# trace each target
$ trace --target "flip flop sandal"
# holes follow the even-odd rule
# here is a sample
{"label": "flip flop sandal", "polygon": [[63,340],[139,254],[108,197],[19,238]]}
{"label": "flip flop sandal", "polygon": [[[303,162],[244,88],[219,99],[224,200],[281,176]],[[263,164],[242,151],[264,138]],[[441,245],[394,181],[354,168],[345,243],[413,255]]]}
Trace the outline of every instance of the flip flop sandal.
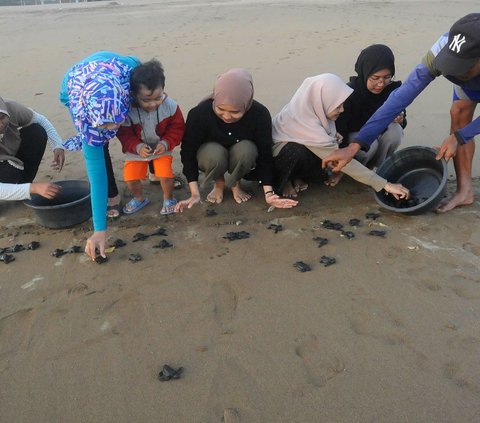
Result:
{"label": "flip flop sandal", "polygon": [[120,217],[122,209],[121,204],[120,202],[119,204],[108,206],[107,205],[107,210],[106,214],[108,219],[116,220],[117,219]]}
{"label": "flip flop sandal", "polygon": [[175,199],[168,199],[170,200],[166,200],[163,202],[163,206],[160,212],[161,215],[168,215],[175,214],[175,207],[177,203],[177,200]]}
{"label": "flip flop sandal", "polygon": [[137,199],[133,198],[124,206],[123,211],[126,215],[130,215],[135,213],[139,211],[150,203],[150,201],[146,196],[143,201],[138,201]]}

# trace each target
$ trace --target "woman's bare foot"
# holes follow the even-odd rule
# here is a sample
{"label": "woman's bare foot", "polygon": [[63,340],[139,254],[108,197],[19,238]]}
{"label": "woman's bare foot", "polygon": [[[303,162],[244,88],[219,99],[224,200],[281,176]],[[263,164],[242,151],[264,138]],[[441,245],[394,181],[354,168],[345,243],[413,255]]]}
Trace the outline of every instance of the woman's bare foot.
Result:
{"label": "woman's bare foot", "polygon": [[465,192],[457,192],[450,197],[442,201],[439,206],[436,210],[437,213],[444,213],[452,210],[457,207],[465,206],[473,204],[474,198],[473,193],[470,189]]}
{"label": "woman's bare foot", "polygon": [[301,179],[295,179],[293,184],[294,188],[297,193],[300,192],[304,191],[308,189],[308,183],[307,183]]}
{"label": "woman's bare foot", "polygon": [[330,174],[329,179],[325,181],[325,185],[332,187],[336,186],[339,183],[343,176],[343,173],[341,172],[337,173],[334,173]]}
{"label": "woman's bare foot", "polygon": [[291,182],[288,182],[285,186],[283,190],[282,196],[286,198],[296,198],[297,196],[298,191],[295,189]]}
{"label": "woman's bare foot", "polygon": [[231,188],[232,190],[233,197],[236,202],[240,204],[240,203],[245,202],[251,199],[251,195],[240,188],[240,184],[238,183]]}
{"label": "woman's bare foot", "polygon": [[224,186],[219,187],[216,182],[211,192],[207,195],[207,201],[211,203],[215,203],[220,204],[223,200]]}

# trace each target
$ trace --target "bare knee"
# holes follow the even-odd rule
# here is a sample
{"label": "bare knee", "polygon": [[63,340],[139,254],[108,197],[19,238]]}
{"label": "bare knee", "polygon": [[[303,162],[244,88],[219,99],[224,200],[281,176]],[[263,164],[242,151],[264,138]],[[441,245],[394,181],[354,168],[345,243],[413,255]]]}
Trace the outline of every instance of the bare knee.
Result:
{"label": "bare knee", "polygon": [[451,108],[450,112],[452,128],[452,131],[462,128],[471,122],[473,118],[474,110],[475,112],[476,103],[469,100],[458,100],[453,102]]}

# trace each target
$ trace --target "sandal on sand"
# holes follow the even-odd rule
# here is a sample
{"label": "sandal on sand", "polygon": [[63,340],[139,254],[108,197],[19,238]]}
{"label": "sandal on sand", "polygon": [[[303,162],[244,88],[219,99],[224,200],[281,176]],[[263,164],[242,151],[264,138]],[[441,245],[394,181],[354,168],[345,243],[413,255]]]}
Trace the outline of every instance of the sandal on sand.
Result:
{"label": "sandal on sand", "polygon": [[177,203],[177,200],[175,199],[168,199],[170,200],[166,200],[163,202],[163,206],[160,213],[162,215],[167,215],[174,214],[175,212],[175,207]]}
{"label": "sandal on sand", "polygon": [[120,217],[122,209],[121,207],[121,203],[119,203],[119,204],[107,206],[107,210],[106,215],[108,219],[116,220],[117,219]]}
{"label": "sandal on sand", "polygon": [[143,201],[140,201],[134,198],[133,198],[127,203],[123,209],[123,213],[127,214],[128,215],[133,214],[137,212],[146,206],[151,202],[149,200],[146,196]]}

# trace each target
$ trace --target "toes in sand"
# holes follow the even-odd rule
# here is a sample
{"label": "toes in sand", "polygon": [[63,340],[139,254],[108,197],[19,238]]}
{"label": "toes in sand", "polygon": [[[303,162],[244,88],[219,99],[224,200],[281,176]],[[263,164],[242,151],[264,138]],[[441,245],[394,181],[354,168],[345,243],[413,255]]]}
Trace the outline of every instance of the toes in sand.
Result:
{"label": "toes in sand", "polygon": [[239,204],[247,201],[251,199],[251,195],[241,189],[239,184],[237,184],[231,188],[234,199]]}

